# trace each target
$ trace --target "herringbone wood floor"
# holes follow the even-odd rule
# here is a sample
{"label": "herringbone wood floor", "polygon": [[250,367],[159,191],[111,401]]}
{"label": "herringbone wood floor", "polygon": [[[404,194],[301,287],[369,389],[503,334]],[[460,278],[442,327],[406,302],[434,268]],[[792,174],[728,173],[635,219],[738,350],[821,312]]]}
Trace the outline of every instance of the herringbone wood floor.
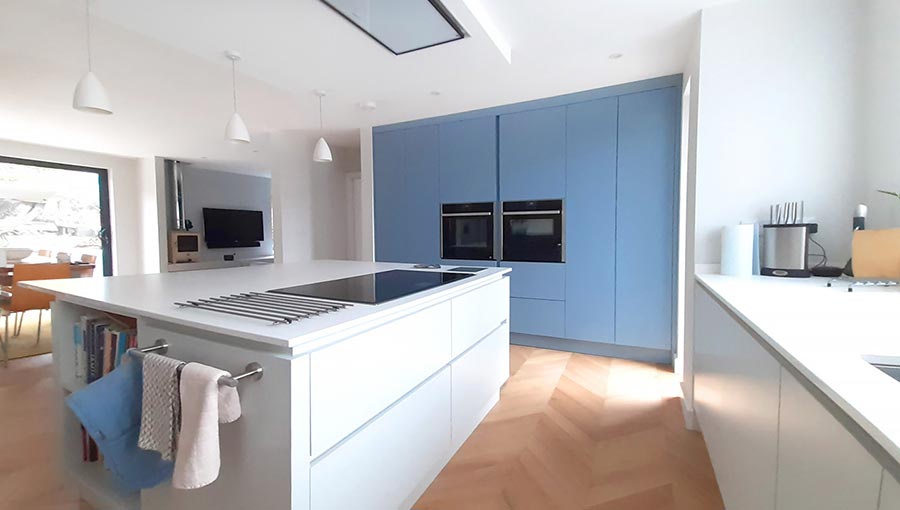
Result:
{"label": "herringbone wood floor", "polygon": [[594,356],[511,346],[511,374],[498,403],[413,507],[418,510],[720,510],[724,507],[701,434],[684,429],[677,380],[668,369],[649,364]]}

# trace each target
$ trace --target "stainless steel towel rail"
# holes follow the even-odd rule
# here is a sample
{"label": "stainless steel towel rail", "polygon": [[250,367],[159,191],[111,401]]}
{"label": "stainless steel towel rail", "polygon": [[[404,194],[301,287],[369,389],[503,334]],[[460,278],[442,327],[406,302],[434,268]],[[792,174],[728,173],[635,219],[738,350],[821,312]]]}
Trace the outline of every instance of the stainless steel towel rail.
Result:
{"label": "stainless steel towel rail", "polygon": [[[245,366],[245,372],[232,376],[223,376],[219,378],[218,384],[224,386],[237,387],[239,382],[247,377],[253,380],[258,380],[262,378],[263,372],[263,368],[259,363],[253,362]],[[162,339],[158,339],[153,346],[142,348],[129,349],[130,355],[138,359],[143,359],[149,353],[165,354],[170,346]],[[181,366],[177,370],[180,372],[186,362],[182,362]]]}
{"label": "stainless steel towel rail", "polygon": [[297,321],[336,311],[353,306],[352,304],[312,299],[273,292],[246,292],[174,303],[179,307],[199,309],[267,321],[274,325],[283,324],[290,324]]}

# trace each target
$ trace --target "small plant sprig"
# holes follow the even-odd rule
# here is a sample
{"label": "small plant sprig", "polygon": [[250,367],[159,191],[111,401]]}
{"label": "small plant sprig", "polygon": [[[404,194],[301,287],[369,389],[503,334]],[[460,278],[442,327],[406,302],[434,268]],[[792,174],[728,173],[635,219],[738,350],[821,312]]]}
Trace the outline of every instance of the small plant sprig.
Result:
{"label": "small plant sprig", "polygon": [[900,193],[883,190],[876,190],[880,193],[881,193],[895,197],[899,199],[900,199]]}

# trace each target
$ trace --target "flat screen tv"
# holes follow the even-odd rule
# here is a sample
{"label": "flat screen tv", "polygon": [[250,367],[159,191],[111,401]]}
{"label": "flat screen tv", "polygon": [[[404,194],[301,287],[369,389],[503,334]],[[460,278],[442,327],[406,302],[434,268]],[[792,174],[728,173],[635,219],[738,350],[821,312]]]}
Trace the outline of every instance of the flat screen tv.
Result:
{"label": "flat screen tv", "polygon": [[264,238],[263,215],[262,211],[203,208],[204,228],[204,237],[208,248],[258,247]]}

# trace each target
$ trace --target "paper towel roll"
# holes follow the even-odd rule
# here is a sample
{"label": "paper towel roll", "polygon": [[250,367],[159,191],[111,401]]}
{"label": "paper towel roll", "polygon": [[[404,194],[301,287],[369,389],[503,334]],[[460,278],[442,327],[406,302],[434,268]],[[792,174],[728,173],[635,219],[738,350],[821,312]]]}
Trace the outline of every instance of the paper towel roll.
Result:
{"label": "paper towel roll", "polygon": [[721,274],[732,276],[749,276],[753,275],[755,236],[756,229],[754,224],[742,224],[723,227],[721,235]]}

